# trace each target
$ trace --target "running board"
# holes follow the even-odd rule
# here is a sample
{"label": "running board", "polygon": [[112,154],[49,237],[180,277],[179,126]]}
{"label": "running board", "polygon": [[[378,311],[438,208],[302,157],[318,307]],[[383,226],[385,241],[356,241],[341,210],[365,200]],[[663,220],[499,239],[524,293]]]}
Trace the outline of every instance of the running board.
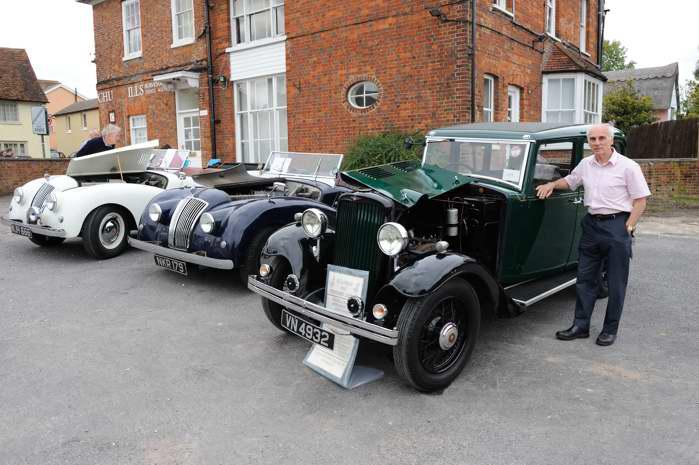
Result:
{"label": "running board", "polygon": [[571,270],[555,276],[541,279],[528,281],[512,285],[505,288],[505,293],[519,305],[524,307],[528,307],[544,299],[569,287],[575,285],[577,270]]}

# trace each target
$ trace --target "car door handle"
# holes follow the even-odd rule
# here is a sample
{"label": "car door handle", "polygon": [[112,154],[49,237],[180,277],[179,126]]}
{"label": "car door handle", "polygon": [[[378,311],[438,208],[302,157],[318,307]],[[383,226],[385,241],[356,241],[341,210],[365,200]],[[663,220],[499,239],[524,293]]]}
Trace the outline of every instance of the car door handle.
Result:
{"label": "car door handle", "polygon": [[576,199],[570,199],[569,202],[570,203],[577,205],[584,203],[582,198],[578,198]]}

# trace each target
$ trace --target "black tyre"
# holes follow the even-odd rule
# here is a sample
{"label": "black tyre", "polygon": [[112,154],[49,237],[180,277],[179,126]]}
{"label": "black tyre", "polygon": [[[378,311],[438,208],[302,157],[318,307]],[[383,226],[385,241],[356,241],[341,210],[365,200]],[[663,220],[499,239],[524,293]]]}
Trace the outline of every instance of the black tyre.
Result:
{"label": "black tyre", "polygon": [[130,216],[126,211],[119,207],[106,205],[98,208],[89,214],[84,223],[82,236],[84,248],[88,254],[98,259],[105,259],[112,258],[121,254],[126,248],[128,244],[127,242],[128,232],[131,222]]}
{"label": "black tyre", "polygon": [[244,260],[239,264],[238,269],[239,276],[243,285],[247,286],[247,282],[249,274],[257,274],[260,266],[260,258],[263,249],[269,237],[278,228],[274,227],[275,228],[266,228],[259,232],[252,240],[247,249],[247,254]]}
{"label": "black tyre", "polygon": [[60,244],[64,242],[65,238],[56,237],[52,237],[33,233],[31,237],[29,238],[31,242],[37,245],[44,247],[52,247]]}
{"label": "black tyre", "polygon": [[480,304],[476,293],[469,283],[460,279],[453,279],[426,297],[407,300],[398,318],[399,342],[393,349],[394,363],[398,374],[417,390],[425,392],[440,390],[449,386],[465,367],[475,346],[479,332],[481,319]]}
{"label": "black tyre", "polygon": [[[285,282],[286,278],[291,272],[291,267],[288,261],[279,257],[275,257],[270,264],[272,268],[269,279],[268,284],[273,287],[281,290],[285,289]],[[269,321],[276,327],[282,331],[286,331],[281,324],[281,314],[283,306],[277,303],[264,298],[262,298],[262,306],[265,314]]]}

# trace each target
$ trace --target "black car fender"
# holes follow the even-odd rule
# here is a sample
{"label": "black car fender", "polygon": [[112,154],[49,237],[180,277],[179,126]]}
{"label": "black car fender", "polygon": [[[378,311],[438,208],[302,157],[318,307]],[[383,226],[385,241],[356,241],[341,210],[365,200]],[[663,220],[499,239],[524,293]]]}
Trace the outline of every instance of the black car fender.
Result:
{"label": "black car fender", "polygon": [[479,297],[482,307],[493,311],[498,308],[500,295],[499,285],[488,270],[474,259],[466,255],[455,253],[433,254],[420,259],[399,271],[388,284],[404,297],[411,298],[423,297],[433,292],[449,280],[459,278],[468,280],[473,286]]}
{"label": "black car fender", "polygon": [[[273,233],[269,238],[262,253],[261,262],[271,264],[273,257],[280,257],[288,261],[294,274],[299,277],[302,281],[307,282],[309,275],[318,276],[325,267],[334,243],[335,232],[329,228],[319,240],[307,237],[299,223],[295,222],[283,227]],[[313,252],[313,247],[320,245],[320,250],[317,258]]]}

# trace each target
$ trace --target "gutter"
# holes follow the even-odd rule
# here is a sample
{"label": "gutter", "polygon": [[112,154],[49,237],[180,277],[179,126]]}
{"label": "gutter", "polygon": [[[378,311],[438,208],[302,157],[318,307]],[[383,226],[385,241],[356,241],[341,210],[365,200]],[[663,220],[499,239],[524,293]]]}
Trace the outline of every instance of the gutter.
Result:
{"label": "gutter", "polygon": [[211,144],[211,158],[213,159],[218,158],[216,154],[217,153],[215,120],[216,109],[213,85],[213,68],[212,43],[210,13],[210,0],[205,0],[204,4],[205,8],[205,26],[207,38],[207,77],[208,89],[209,111],[209,129]]}
{"label": "gutter", "polygon": [[598,0],[598,38],[597,63],[600,68],[602,67],[603,46],[604,38],[605,16],[606,16],[605,5],[605,0]]}

